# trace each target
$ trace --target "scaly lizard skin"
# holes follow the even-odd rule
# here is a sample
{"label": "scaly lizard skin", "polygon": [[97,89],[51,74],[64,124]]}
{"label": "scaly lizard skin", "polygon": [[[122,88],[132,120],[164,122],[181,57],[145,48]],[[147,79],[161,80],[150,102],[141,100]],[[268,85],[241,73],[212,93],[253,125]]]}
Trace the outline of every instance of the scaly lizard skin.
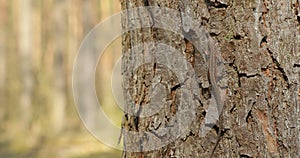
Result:
{"label": "scaly lizard skin", "polygon": [[221,94],[219,90],[219,88],[216,81],[217,65],[216,61],[217,59],[215,52],[216,51],[212,51],[209,57],[209,75],[212,88],[212,93],[214,96],[216,100],[218,113],[220,116],[222,109],[222,99]]}
{"label": "scaly lizard skin", "polygon": [[220,125],[218,133],[218,139],[214,147],[210,156],[212,158],[215,151],[221,139],[222,127],[221,113],[222,109],[222,100],[218,85],[217,86],[216,78],[217,68],[217,64],[216,62],[217,58],[215,50],[214,50],[210,52],[209,59],[209,75],[212,88],[212,95],[216,98],[214,98],[216,101],[218,113],[219,119],[220,117],[219,123]]}

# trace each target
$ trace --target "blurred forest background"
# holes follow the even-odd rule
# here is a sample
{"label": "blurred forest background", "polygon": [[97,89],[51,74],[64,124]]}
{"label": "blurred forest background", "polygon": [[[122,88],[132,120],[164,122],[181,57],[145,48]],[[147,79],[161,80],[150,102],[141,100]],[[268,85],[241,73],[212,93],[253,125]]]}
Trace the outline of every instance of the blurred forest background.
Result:
{"label": "blurred forest background", "polygon": [[[1,122],[0,131],[0,158],[48,158],[52,157],[65,158],[120,157],[121,151],[115,150],[103,144],[95,138],[86,130],[77,113],[72,96],[72,68],[76,54],[82,40],[92,28],[102,20],[119,11],[120,7],[119,0],[0,0],[0,118]],[[116,106],[111,93],[108,93],[110,88],[111,72],[118,57],[114,55],[109,55],[113,52],[121,53],[121,40],[117,39],[107,48],[104,56],[98,66],[96,77],[96,88],[98,97],[100,102],[104,107],[108,115],[116,124],[120,124],[121,112]]]}

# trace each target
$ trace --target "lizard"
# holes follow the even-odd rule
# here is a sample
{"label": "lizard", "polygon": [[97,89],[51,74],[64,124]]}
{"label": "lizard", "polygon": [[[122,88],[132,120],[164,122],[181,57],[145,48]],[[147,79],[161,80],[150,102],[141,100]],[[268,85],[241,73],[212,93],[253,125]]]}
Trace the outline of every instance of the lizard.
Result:
{"label": "lizard", "polygon": [[[222,118],[221,114],[223,105],[221,94],[219,88],[217,84],[216,78],[217,68],[217,56],[216,51],[214,48],[216,47],[213,43],[212,41],[208,40],[208,45],[209,45],[211,49],[207,51],[205,51],[206,56],[210,57],[208,59],[209,77],[211,85],[211,92],[215,98],[217,106],[218,116],[220,116],[220,127],[218,133],[218,138],[216,143],[214,147],[210,156],[211,157],[213,157],[213,155],[221,139],[222,133]],[[184,13],[186,17],[188,14],[186,11],[186,7],[188,7],[188,5],[186,1],[185,0],[181,0],[180,7],[182,8],[180,8]],[[184,21],[183,18],[183,17],[180,13],[182,21]],[[185,32],[189,32],[189,30],[184,30]],[[192,63],[193,65],[193,60]]]}
{"label": "lizard", "polygon": [[209,67],[208,65],[209,71],[209,78],[211,83],[212,91],[211,89],[213,96],[214,96],[216,101],[218,114],[219,118],[219,122],[220,126],[218,132],[218,138],[216,143],[211,153],[210,157],[212,158],[215,151],[220,141],[221,140],[223,127],[222,126],[222,103],[223,105],[222,101],[221,92],[220,94],[219,88],[217,84],[216,78],[217,68],[217,61],[216,50],[211,50],[209,56]]}

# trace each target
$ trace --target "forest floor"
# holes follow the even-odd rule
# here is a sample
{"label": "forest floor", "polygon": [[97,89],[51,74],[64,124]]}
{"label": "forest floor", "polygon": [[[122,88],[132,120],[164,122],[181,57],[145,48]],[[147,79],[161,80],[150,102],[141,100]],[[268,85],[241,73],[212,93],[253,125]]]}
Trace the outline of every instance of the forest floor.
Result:
{"label": "forest floor", "polygon": [[29,147],[22,147],[12,140],[6,139],[0,136],[0,158],[51,158],[55,157],[60,158],[113,158],[120,157],[122,152],[118,150],[115,150],[103,144],[95,138],[86,132],[78,134],[78,133],[69,134],[65,134],[58,137],[54,137],[53,139],[43,140],[41,139],[36,145]]}

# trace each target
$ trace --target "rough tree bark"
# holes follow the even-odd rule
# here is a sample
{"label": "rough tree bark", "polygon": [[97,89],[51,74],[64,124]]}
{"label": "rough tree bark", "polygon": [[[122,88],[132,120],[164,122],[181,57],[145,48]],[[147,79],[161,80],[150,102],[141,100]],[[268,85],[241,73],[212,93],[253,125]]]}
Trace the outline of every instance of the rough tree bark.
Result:
{"label": "rough tree bark", "polygon": [[[213,151],[218,139],[218,131],[222,129],[220,141],[212,157],[300,157],[300,125],[299,90],[300,48],[298,44],[300,40],[300,0],[290,0],[286,1],[276,0],[188,0],[121,0],[122,10],[143,6],[155,6],[171,8],[183,12],[182,4],[188,11],[189,16],[200,21],[200,25],[204,27],[217,45],[224,61],[227,83],[227,88],[221,118],[205,137],[199,136],[199,130],[207,111],[208,101],[212,97],[211,84],[208,73],[209,69],[204,58],[200,55],[198,50],[193,50],[193,43],[170,31],[152,27],[132,30],[127,32],[122,36],[123,42],[123,61],[124,91],[129,94],[135,104],[126,103],[127,110],[136,111],[136,106],[144,107],[151,99],[151,83],[159,76],[160,82],[164,84],[167,95],[164,99],[163,108],[155,115],[143,118],[126,113],[123,120],[124,136],[124,146],[128,147],[135,141],[130,135],[126,135],[126,131],[151,131],[153,127],[164,126],[176,112],[178,105],[178,95],[180,91],[180,84],[165,67],[154,62],[134,69],[134,64],[140,59],[129,49],[142,43],[159,41],[182,51],[195,70],[200,94],[196,110],[196,116],[187,132],[164,147],[151,151],[136,150],[139,152],[124,151],[122,157],[208,157]],[[122,25],[125,31],[130,25],[130,19],[139,17],[141,21],[151,21],[150,15],[146,16],[141,14],[131,14],[122,17]],[[179,16],[177,26],[184,26]],[[147,54],[147,50],[139,50],[142,55]],[[139,140],[141,146],[146,139]]]}

